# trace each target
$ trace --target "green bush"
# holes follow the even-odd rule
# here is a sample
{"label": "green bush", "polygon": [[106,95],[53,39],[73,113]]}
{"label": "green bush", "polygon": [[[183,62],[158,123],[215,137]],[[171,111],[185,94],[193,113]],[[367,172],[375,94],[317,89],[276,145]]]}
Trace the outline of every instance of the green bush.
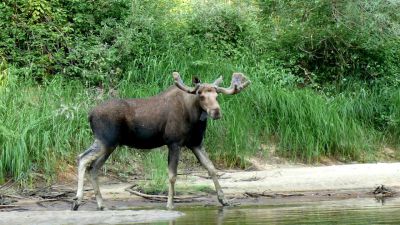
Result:
{"label": "green bush", "polygon": [[238,1],[231,4],[227,4],[220,1],[212,2],[205,2],[199,1],[192,6],[194,11],[190,15],[188,22],[189,35],[200,40],[201,43],[205,43],[207,47],[225,56],[234,56],[238,54],[241,48],[248,48],[253,47],[255,43],[258,40],[259,26],[257,18],[257,9],[249,3],[248,4]]}
{"label": "green bush", "polygon": [[263,12],[266,22],[266,31],[271,34],[270,44],[275,48],[275,56],[281,59],[285,62],[284,66],[289,68],[307,84],[324,84],[332,82],[339,84],[347,79],[357,79],[370,81],[387,76],[393,76],[398,73],[398,69],[391,70],[392,66],[399,60],[400,44],[398,37],[400,30],[398,25],[399,17],[395,12],[400,10],[400,4],[393,1],[329,1],[325,0],[317,1],[301,1],[297,0],[273,1],[265,0],[263,6]]}
{"label": "green bush", "polygon": [[[400,145],[400,91],[400,75],[399,3],[395,1],[333,1],[323,0],[309,1],[291,0],[225,1],[135,0],[96,0],[92,1],[62,0],[5,0],[0,3],[0,117],[4,122],[0,124],[0,183],[9,176],[26,182],[34,172],[47,174],[50,179],[67,165],[75,163],[75,156],[84,150],[92,140],[87,120],[87,111],[99,101],[98,89],[105,93],[109,90],[116,90],[120,97],[144,97],[157,94],[172,84],[171,72],[179,71],[188,84],[191,75],[197,75],[205,82],[211,82],[221,75],[225,76],[224,86],[228,86],[231,73],[238,71],[245,73],[252,81],[252,85],[238,96],[220,96],[224,117],[219,121],[211,121],[205,142],[207,150],[219,166],[245,167],[247,159],[265,146],[276,145],[278,154],[311,162],[325,156],[346,160],[372,161],[382,145]],[[145,160],[161,161],[165,155],[156,151]],[[159,169],[148,172],[162,181],[164,172]],[[123,151],[121,158],[128,158],[129,151]]]}
{"label": "green bush", "polygon": [[31,0],[27,1],[10,1],[6,0],[0,4],[0,50],[0,56],[5,57],[8,62],[16,67],[18,76],[27,76],[40,80],[57,75],[63,75],[70,78],[77,77],[98,80],[100,76],[114,75],[117,54],[112,46],[118,32],[116,32],[119,22],[123,21],[128,13],[129,1],[118,0],[114,1],[105,1],[101,0],[90,2],[83,2],[74,0],[62,1]]}

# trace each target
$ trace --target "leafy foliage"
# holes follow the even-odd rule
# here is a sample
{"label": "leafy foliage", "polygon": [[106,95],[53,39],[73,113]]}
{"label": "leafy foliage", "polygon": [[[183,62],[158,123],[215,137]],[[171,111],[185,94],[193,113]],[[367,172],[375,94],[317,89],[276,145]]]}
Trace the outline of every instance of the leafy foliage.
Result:
{"label": "leafy foliage", "polygon": [[230,56],[238,54],[241,48],[248,48],[252,46],[252,42],[256,39],[258,33],[257,10],[249,4],[237,1],[232,5],[216,2],[199,2],[192,7],[196,9],[196,13],[191,14],[188,20],[189,27],[188,33],[202,42],[206,44],[207,47],[222,54],[222,56]]}
{"label": "leafy foliage", "polygon": [[87,1],[83,2],[74,0],[66,1],[58,1],[34,0],[24,1],[20,0],[14,1],[5,0],[0,6],[0,38],[1,56],[5,57],[7,61],[18,68],[17,75],[33,77],[38,80],[55,75],[64,75],[70,77],[79,77],[86,78],[91,75],[96,79],[99,74],[92,75],[88,70],[97,71],[102,74],[113,74],[109,68],[110,64],[116,63],[115,57],[110,56],[113,51],[109,46],[113,41],[113,30],[126,15],[127,1],[97,1],[93,2]]}
{"label": "leafy foliage", "polygon": [[[252,81],[250,88],[235,98],[221,97],[220,102],[224,110],[224,119],[210,123],[205,144],[211,156],[219,165],[246,167],[246,158],[269,144],[277,145],[279,154],[311,162],[325,156],[346,160],[370,160],[382,144],[399,145],[400,103],[399,89],[400,85],[400,47],[399,2],[388,0],[368,1],[316,0],[311,1],[291,0],[202,1],[198,0],[94,0],[90,1],[66,0],[4,0],[0,4],[0,116],[5,122],[0,125],[0,183],[8,176],[26,181],[32,172],[42,172],[50,176],[75,162],[75,157],[91,140],[86,117],[87,111],[99,100],[94,90],[117,90],[120,97],[143,97],[157,94],[171,84],[170,72],[178,71],[185,76],[200,75],[203,81],[211,81],[220,75],[228,76],[237,70],[246,73]],[[147,156],[144,163],[158,163],[160,168],[145,172],[157,181],[147,188],[162,191],[166,171],[161,172],[165,156],[157,151]]]}
{"label": "leafy foliage", "polygon": [[330,82],[341,83],[349,79],[358,79],[370,81],[386,76],[393,76],[399,69],[390,70],[394,62],[399,60],[400,47],[399,46],[400,18],[395,12],[400,10],[399,2],[382,0],[378,1],[352,1],[328,0],[308,1],[286,0],[283,1],[264,1],[263,12],[265,19],[269,21],[267,31],[273,35],[271,42],[275,42],[275,48],[284,51],[275,53],[277,57],[283,59],[292,71],[303,79],[306,84],[315,83],[319,84]]}

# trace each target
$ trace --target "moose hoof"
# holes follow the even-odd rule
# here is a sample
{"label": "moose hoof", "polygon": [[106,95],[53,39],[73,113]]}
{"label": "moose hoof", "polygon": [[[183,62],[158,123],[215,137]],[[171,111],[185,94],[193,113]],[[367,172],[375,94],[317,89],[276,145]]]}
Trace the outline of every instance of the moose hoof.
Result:
{"label": "moose hoof", "polygon": [[168,210],[174,210],[175,208],[175,206],[171,204],[168,204],[167,207]]}
{"label": "moose hoof", "polygon": [[236,206],[240,205],[240,203],[228,201],[224,198],[223,199],[219,199],[220,204],[225,207],[232,206]]}
{"label": "moose hoof", "polygon": [[229,206],[233,205],[229,202],[225,200],[223,200],[222,202],[221,200],[221,205],[224,206]]}
{"label": "moose hoof", "polygon": [[96,210],[101,211],[105,211],[109,210],[105,207],[103,206],[101,206],[96,208],[98,209]]}
{"label": "moose hoof", "polygon": [[74,200],[71,207],[71,210],[76,211],[77,211],[79,207],[79,203],[76,201],[78,200]]}

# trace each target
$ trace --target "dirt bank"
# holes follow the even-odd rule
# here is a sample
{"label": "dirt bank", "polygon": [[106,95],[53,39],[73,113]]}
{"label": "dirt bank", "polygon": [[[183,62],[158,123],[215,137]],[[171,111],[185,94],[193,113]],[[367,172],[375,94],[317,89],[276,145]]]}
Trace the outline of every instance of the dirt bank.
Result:
{"label": "dirt bank", "polygon": [[[400,163],[378,163],[374,164],[360,164],[311,167],[279,168],[275,168],[268,170],[244,172],[228,172],[222,175],[220,179],[226,193],[235,194],[240,193],[246,190],[256,192],[297,192],[330,191],[368,189],[372,189],[379,185],[383,185],[395,187],[400,187]],[[196,182],[202,182],[205,180],[199,180]]]}
{"label": "dirt bank", "polygon": [[[313,167],[307,166],[295,166],[275,165],[266,170],[250,171],[220,171],[220,182],[227,197],[235,202],[243,204],[277,204],[283,201],[317,201],[327,199],[361,197],[377,197],[372,193],[377,186],[383,185],[391,190],[390,195],[395,195],[400,189],[400,163],[376,163],[372,164],[359,164],[324,166]],[[44,194],[27,195],[23,196],[16,194],[5,194],[3,197],[13,200],[8,206],[1,207],[0,211],[64,211],[61,215],[72,216],[63,210],[70,210],[70,199],[74,196],[75,182],[64,185],[54,185],[48,189],[44,189]],[[110,209],[141,209],[145,208],[154,209],[164,209],[166,203],[142,198],[131,194],[126,190],[136,181],[122,182],[102,176],[101,187],[106,206]],[[178,176],[177,189],[181,190],[178,196],[190,200],[177,203],[177,207],[189,205],[217,205],[215,194],[208,191],[213,189],[213,183],[208,177],[205,171],[200,171]],[[94,196],[90,188],[89,182],[87,182],[85,194],[86,203],[79,209],[85,211],[94,211],[96,207]],[[137,214],[136,218],[146,217],[148,210]],[[131,215],[132,211],[128,210],[127,214],[120,217]],[[82,222],[88,215],[82,214]],[[73,218],[80,217],[80,214],[74,214]],[[36,215],[28,215],[28,218],[32,218]],[[165,216],[180,216],[174,214]],[[38,213],[39,218],[42,213]],[[14,215],[1,213],[5,215]]]}

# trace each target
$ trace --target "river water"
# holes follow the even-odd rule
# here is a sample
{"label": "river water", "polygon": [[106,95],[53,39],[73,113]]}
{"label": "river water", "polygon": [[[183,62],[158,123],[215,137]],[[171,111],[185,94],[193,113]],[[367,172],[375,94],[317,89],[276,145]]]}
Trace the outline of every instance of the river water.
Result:
{"label": "river water", "polygon": [[[256,205],[240,207],[228,208],[193,207],[178,209],[186,215],[174,220],[168,222],[171,224],[226,224],[236,224],[240,225],[245,224],[400,224],[400,198],[387,199],[383,202],[372,198],[361,198],[359,199],[352,199],[329,201],[321,201],[292,203],[278,204],[270,206],[266,205]],[[168,224],[168,223],[155,223],[158,224]]]}
{"label": "river water", "polygon": [[[78,224],[82,225],[93,224],[149,224],[190,225],[205,224],[230,225],[259,224],[272,224],[276,225],[283,224],[356,224],[400,224],[400,198],[388,198],[384,202],[371,198],[356,198],[337,200],[313,200],[286,198],[280,199],[264,199],[259,202],[252,202],[240,207],[228,207],[183,205],[177,204],[177,209],[174,211],[168,211],[159,204],[155,206],[139,207],[130,208],[128,203],[127,207],[106,211],[70,211],[66,205],[59,207],[52,205],[41,211],[30,210],[24,211],[0,212],[0,225],[3,224],[11,225],[28,224],[52,225],[57,224]],[[95,203],[88,208],[93,208]]]}

